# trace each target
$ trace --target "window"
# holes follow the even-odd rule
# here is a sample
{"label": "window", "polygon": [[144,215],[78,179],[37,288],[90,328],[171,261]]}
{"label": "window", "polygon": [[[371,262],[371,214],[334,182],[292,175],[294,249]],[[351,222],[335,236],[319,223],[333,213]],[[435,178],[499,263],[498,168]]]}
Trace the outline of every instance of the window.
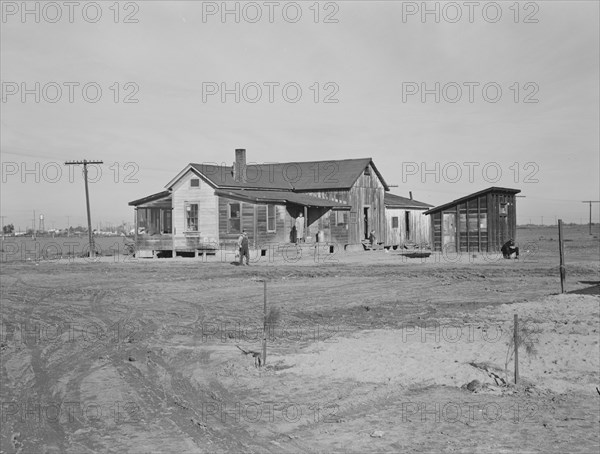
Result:
{"label": "window", "polygon": [[142,234],[147,232],[148,224],[148,222],[147,209],[143,208],[138,208],[137,211],[137,219],[138,233]]}
{"label": "window", "polygon": [[487,213],[482,213],[484,212],[480,213],[480,221],[479,219],[480,225],[480,229],[482,232],[487,230]]}
{"label": "window", "polygon": [[276,206],[274,205],[267,205],[267,210],[266,214],[267,218],[267,231],[270,232],[275,232],[276,228]]}
{"label": "window", "polygon": [[336,218],[334,223],[338,226],[343,226],[348,224],[348,212],[346,211],[335,211]]}
{"label": "window", "polygon": [[190,181],[190,187],[200,187],[200,180],[196,178],[192,178]]}
{"label": "window", "polygon": [[364,175],[366,176],[370,176],[371,172],[370,173],[370,168],[371,167],[367,166],[364,171]]}
{"label": "window", "polygon": [[394,216],[393,218],[392,216],[392,228],[398,228],[399,226],[399,218],[398,216]]}
{"label": "window", "polygon": [[228,233],[241,233],[241,203],[230,203],[228,206]]}
{"label": "window", "polygon": [[502,216],[506,216],[507,214],[507,203],[501,203],[500,206],[500,215]]}
{"label": "window", "polygon": [[186,204],[186,231],[194,232],[198,232],[198,204],[196,203]]}
{"label": "window", "polygon": [[468,216],[468,228],[470,232],[476,232],[477,230],[477,223],[478,219],[477,218],[477,213],[469,213]]}
{"label": "window", "polygon": [[172,213],[170,209],[168,209],[163,211],[163,233],[172,233]]}

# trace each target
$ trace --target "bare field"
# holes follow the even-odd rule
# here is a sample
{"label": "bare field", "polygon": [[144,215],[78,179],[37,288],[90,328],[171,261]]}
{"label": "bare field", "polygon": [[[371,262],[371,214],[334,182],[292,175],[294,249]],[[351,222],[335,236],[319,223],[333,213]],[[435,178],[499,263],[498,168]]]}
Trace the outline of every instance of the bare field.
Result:
{"label": "bare field", "polygon": [[[407,259],[398,251],[306,255],[297,261],[257,259],[251,267],[238,267],[221,258],[133,260],[107,256],[94,263],[84,259],[17,261],[2,264],[2,391],[2,423],[0,449],[3,453],[51,453],[360,452],[597,452],[600,448],[600,316],[598,295],[559,294],[557,228],[519,229],[521,260],[503,260],[494,255],[432,256],[426,259]],[[590,237],[587,227],[565,227],[567,291],[587,288],[600,280],[600,247],[598,225]],[[519,350],[520,384],[503,387],[503,381],[512,381],[512,361],[505,375],[506,355],[515,312],[533,333],[536,355]],[[268,279],[268,304],[280,309],[281,319],[269,335],[267,366],[257,369],[251,356],[243,356],[236,346],[259,351],[262,326],[263,279]],[[473,391],[462,387],[474,380],[480,381]]]}

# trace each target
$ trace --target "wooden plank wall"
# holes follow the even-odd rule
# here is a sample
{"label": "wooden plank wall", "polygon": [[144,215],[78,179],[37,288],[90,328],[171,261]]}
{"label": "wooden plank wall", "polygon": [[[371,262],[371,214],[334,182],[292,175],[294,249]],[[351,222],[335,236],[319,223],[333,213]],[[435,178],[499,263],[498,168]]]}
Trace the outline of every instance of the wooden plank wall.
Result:
{"label": "wooden plank wall", "polygon": [[[514,194],[496,193],[490,193],[487,198],[488,206],[489,227],[488,238],[490,251],[499,251],[503,244],[511,238],[516,239],[516,198]],[[503,216],[499,215],[502,202],[507,204],[507,215]]]}
{"label": "wooden plank wall", "polygon": [[241,207],[241,229],[245,229],[248,234],[250,245],[257,247],[265,245],[269,243],[280,243],[289,242],[289,232],[287,227],[290,223],[290,217],[284,205],[276,205],[276,213],[275,232],[267,232],[267,205],[256,205],[222,197],[218,197],[219,215],[218,213],[219,236],[219,241],[226,246],[231,246],[237,243],[240,232],[228,232],[228,207],[229,203],[240,203]]}
{"label": "wooden plank wall", "polygon": [[[422,244],[431,244],[431,221],[430,216],[423,215],[424,209],[412,209],[386,208],[385,213],[386,222],[385,223],[385,229],[386,233],[384,243],[389,246],[401,245],[407,242]],[[410,235],[407,235],[405,218],[407,211],[409,214],[409,225]],[[392,217],[398,217],[398,228],[393,228]]]}
{"label": "wooden plank wall", "polygon": [[374,170],[371,167],[370,175],[361,175],[350,190],[348,203],[352,206],[352,209],[356,214],[350,217],[357,222],[350,222],[348,236],[348,242],[351,244],[359,243],[367,237],[369,233],[364,231],[363,210],[365,206],[370,206],[370,211],[369,228],[374,229],[377,238],[385,238],[386,228],[384,197],[384,189]]}
{"label": "wooden plank wall", "polygon": [[[190,187],[190,180],[193,178],[198,178],[193,172],[189,171],[173,186],[172,197],[174,238],[176,250],[192,250],[198,246],[201,242],[217,242],[219,233],[217,221],[218,205],[218,198],[214,194],[214,189],[207,183],[200,178],[200,187]],[[199,203],[198,233],[186,232],[186,212],[185,207],[186,203]]]}
{"label": "wooden plank wall", "polygon": [[[327,209],[311,208],[310,212],[308,232],[309,231],[314,242],[316,240],[315,236],[317,231],[323,231],[326,242],[341,244],[348,244],[350,216],[347,210],[348,224],[337,226],[335,210]],[[350,191],[335,191],[307,192],[304,194],[320,198],[348,204],[350,197]]]}
{"label": "wooden plank wall", "polygon": [[335,213],[329,212],[329,220],[330,230],[329,235],[325,234],[333,242],[343,244],[353,244],[360,243],[370,232],[364,232],[363,211],[364,207],[369,206],[370,210],[369,227],[375,229],[377,238],[385,238],[386,224],[383,185],[370,165],[370,175],[361,174],[350,190],[340,191],[309,192],[305,194],[346,203],[351,206],[351,212],[348,216],[348,226],[335,226]]}
{"label": "wooden plank wall", "polygon": [[[454,212],[457,216],[457,252],[497,252],[510,237],[516,239],[516,199],[514,194],[495,192],[468,199],[459,204],[446,208],[443,212],[449,213]],[[442,247],[442,211],[431,214],[433,247],[435,251],[440,251]],[[500,208],[502,203],[507,203],[507,216],[500,216]]]}
{"label": "wooden plank wall", "polygon": [[436,212],[429,215],[432,219],[431,218],[432,230],[432,241],[433,247],[435,251],[441,251],[442,243],[442,212]]}

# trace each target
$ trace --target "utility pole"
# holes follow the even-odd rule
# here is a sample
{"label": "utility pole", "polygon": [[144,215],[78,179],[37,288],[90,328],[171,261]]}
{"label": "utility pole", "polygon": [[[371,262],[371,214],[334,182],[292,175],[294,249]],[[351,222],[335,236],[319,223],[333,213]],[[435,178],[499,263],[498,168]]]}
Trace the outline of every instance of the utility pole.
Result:
{"label": "utility pole", "polygon": [[103,164],[103,161],[88,161],[84,159],[83,161],[69,161],[65,162],[65,165],[79,165],[83,164],[83,170],[85,186],[86,205],[87,211],[88,234],[89,242],[89,248],[90,258],[95,257],[95,249],[93,240],[93,236],[91,218],[89,198],[88,179],[88,172],[87,165],[94,164]]}
{"label": "utility pole", "polygon": [[589,205],[589,235],[592,235],[592,203],[600,203],[600,201],[582,201],[582,203],[588,203]]}

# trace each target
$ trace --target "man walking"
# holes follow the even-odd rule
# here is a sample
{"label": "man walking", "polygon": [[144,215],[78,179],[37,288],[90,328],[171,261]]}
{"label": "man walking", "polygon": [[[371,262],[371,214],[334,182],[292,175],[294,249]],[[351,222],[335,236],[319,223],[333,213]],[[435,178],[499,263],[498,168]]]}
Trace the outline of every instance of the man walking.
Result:
{"label": "man walking", "polygon": [[239,258],[239,266],[243,265],[244,255],[246,259],[246,266],[249,266],[249,243],[246,231],[244,229],[238,238]]}

